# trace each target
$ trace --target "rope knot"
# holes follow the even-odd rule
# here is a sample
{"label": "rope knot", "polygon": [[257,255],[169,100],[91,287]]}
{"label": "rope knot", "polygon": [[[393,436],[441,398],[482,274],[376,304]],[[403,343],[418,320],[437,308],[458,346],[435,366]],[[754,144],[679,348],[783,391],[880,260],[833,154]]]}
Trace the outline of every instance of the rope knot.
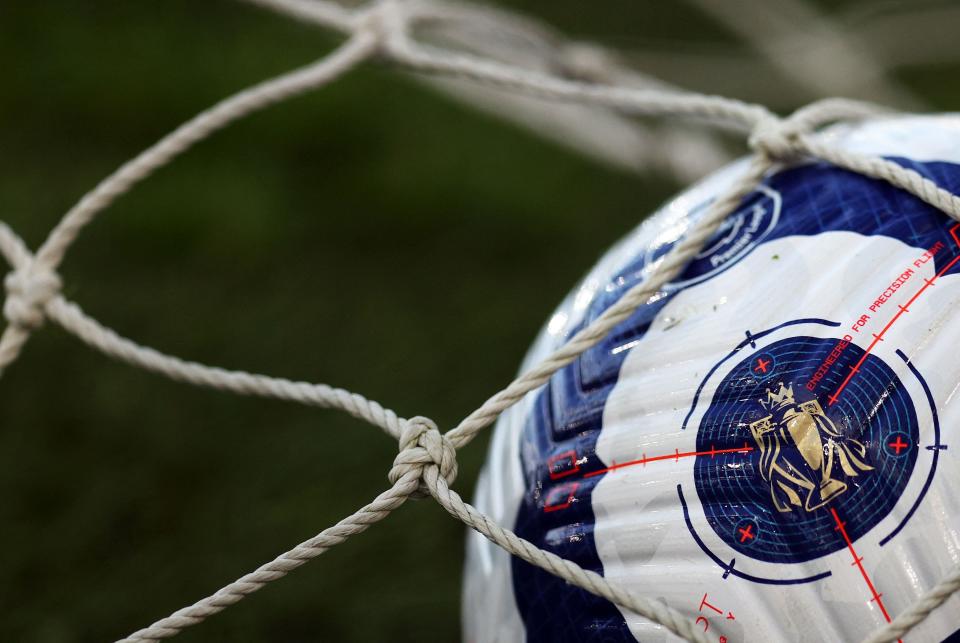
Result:
{"label": "rope knot", "polygon": [[4,283],[7,295],[3,310],[4,315],[11,324],[29,330],[37,329],[45,319],[44,306],[61,291],[61,280],[52,270],[35,267],[35,264],[30,263],[7,274]]}
{"label": "rope knot", "polygon": [[763,154],[769,158],[782,161],[794,160],[805,153],[800,137],[805,131],[804,123],[790,118],[783,119],[770,115],[759,122],[754,128],[749,138],[748,143],[753,150]]}
{"label": "rope knot", "polygon": [[369,7],[355,14],[354,21],[354,30],[359,31],[365,31],[374,37],[382,51],[404,47],[406,42],[408,27],[411,17],[408,10],[401,4],[401,0],[380,0]]}
{"label": "rope knot", "polygon": [[399,452],[388,475],[389,480],[393,484],[409,472],[416,472],[420,478],[418,489],[412,496],[416,497],[424,497],[430,494],[426,479],[427,471],[434,466],[449,485],[453,483],[457,474],[456,450],[452,443],[441,433],[433,421],[424,417],[413,417],[406,421],[402,431],[399,443]]}

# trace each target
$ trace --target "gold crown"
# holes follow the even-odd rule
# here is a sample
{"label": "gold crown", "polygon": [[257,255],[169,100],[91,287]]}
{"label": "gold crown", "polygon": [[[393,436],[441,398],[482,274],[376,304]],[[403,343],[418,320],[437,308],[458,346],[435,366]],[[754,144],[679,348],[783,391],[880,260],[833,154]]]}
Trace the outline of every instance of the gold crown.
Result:
{"label": "gold crown", "polygon": [[785,406],[789,406],[795,403],[792,386],[786,387],[781,381],[779,390],[775,393],[768,389],[766,400],[759,400],[762,406],[767,409],[771,410]]}

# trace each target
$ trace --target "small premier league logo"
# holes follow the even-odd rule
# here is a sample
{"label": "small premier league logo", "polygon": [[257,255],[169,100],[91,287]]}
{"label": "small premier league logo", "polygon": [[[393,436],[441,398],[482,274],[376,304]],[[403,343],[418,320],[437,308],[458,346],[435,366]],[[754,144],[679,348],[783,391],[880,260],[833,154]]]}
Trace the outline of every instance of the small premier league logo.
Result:
{"label": "small premier league logo", "polygon": [[749,425],[750,431],[760,451],[759,466],[761,476],[769,485],[773,506],[780,512],[790,512],[797,506],[808,512],[824,506],[832,499],[846,492],[849,487],[846,483],[832,476],[836,464],[848,477],[856,477],[861,472],[874,470],[865,460],[866,448],[859,440],[846,437],[824,412],[817,399],[799,402],[795,399],[792,385],[787,387],[781,382],[777,393],[767,389],[766,398],[757,401],[769,414]]}
{"label": "small premier league logo", "polygon": [[[745,257],[772,233],[779,220],[782,202],[782,195],[769,185],[760,184],[744,204],[726,218],[701,250],[687,265],[682,276],[672,281],[667,287],[671,290],[677,290],[707,280],[725,270]],[[682,238],[683,228],[673,226],[666,229],[645,251],[644,264],[648,268],[664,257],[669,250]],[[706,200],[691,208],[690,218],[700,217],[713,201]]]}

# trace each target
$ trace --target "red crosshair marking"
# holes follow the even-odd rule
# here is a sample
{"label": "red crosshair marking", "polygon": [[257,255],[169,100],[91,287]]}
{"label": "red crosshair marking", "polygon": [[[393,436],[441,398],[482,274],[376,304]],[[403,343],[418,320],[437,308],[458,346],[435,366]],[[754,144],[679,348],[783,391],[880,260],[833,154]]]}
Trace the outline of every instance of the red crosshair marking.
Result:
{"label": "red crosshair marking", "polygon": [[752,531],[752,525],[749,524],[744,528],[737,529],[741,535],[740,540],[741,544],[749,539],[756,538]]}
{"label": "red crosshair marking", "polygon": [[768,365],[770,364],[770,360],[764,360],[761,358],[757,358],[757,366],[752,369],[756,372],[766,373]]}
{"label": "red crosshair marking", "polygon": [[717,455],[729,453],[747,453],[753,451],[754,448],[745,443],[743,447],[738,448],[718,449],[714,447],[706,451],[679,452],[676,448],[674,453],[663,455],[650,457],[644,456],[640,459],[622,463],[613,464],[609,467],[588,473],[582,477],[586,478],[595,476],[619,469],[640,464],[645,465],[648,463],[665,460],[672,460],[677,461],[681,458],[697,456],[703,455],[713,457]]}
{"label": "red crosshair marking", "polygon": [[[883,336],[902,315],[908,312],[909,307],[929,288],[934,285],[934,282],[960,261],[960,254],[949,262],[931,279],[924,279],[925,283],[904,306],[898,305],[899,310],[890,320],[878,334],[874,334],[874,339],[867,348],[864,354],[848,374],[838,389],[828,399],[829,406],[835,404],[842,392],[857,372],[877,343],[883,340]],[[950,234],[960,248],[960,237],[957,232],[960,228],[960,223],[951,229]]]}
{"label": "red crosshair marking", "polygon": [[888,444],[888,445],[895,450],[897,455],[899,455],[901,450],[909,447],[909,444],[903,442],[900,436],[897,436],[896,441]]}
{"label": "red crosshair marking", "polygon": [[[883,616],[888,623],[891,622],[891,618],[884,605],[882,599],[882,594],[878,593],[876,589],[863,566],[863,558],[856,553],[851,540],[845,529],[845,523],[841,521],[836,509],[830,507],[830,511],[837,525],[835,531],[839,531],[843,538],[854,560],[852,564],[857,566],[872,595],[871,602],[876,602],[880,609]],[[902,643],[902,639],[897,642]]]}

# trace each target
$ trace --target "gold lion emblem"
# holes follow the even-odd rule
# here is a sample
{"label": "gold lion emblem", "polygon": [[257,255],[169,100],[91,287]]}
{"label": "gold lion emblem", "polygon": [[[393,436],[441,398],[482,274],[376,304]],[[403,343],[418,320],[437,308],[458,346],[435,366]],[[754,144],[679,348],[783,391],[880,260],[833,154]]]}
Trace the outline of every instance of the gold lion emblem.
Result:
{"label": "gold lion emblem", "polygon": [[826,414],[817,400],[798,402],[794,399],[792,384],[786,386],[781,382],[778,392],[767,390],[767,398],[759,401],[769,415],[748,425],[760,451],[760,470],[762,478],[769,483],[773,504],[779,512],[791,512],[793,507],[800,507],[809,512],[821,507],[847,491],[847,483],[832,477],[834,465],[838,464],[847,476],[856,477],[859,473],[874,469],[864,461],[867,448],[858,440],[846,438]]}

